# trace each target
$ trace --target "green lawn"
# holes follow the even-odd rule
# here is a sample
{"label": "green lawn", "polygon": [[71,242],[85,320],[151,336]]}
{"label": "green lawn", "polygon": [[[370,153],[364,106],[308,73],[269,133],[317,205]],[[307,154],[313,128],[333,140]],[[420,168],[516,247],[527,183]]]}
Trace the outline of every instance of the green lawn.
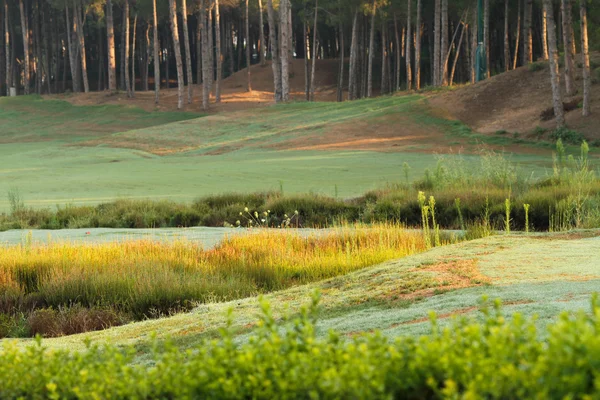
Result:
{"label": "green lawn", "polygon": [[[342,127],[366,121],[379,120],[387,115],[401,115],[407,122],[391,128],[410,133],[411,126],[423,126],[448,134],[449,144],[465,130],[460,124],[431,117],[420,96],[387,97],[350,103],[297,103],[264,108],[245,113],[223,114],[207,117],[189,113],[167,112],[146,112],[137,108],[116,106],[74,106],[64,101],[44,100],[34,96],[0,100],[0,212],[8,209],[7,192],[17,189],[27,205],[38,207],[60,204],[94,204],[118,198],[145,198],[189,201],[199,196],[227,192],[250,192],[283,189],[285,193],[311,192],[348,197],[359,195],[370,189],[404,179],[403,162],[411,165],[411,178],[421,177],[425,169],[435,167],[437,157],[428,151],[389,152],[337,150],[327,151],[273,150],[270,146],[291,138],[300,139],[319,134],[332,127]],[[551,156],[549,151],[547,156],[515,155],[512,160],[522,163],[526,171],[532,169],[543,175],[542,167],[548,165]],[[464,156],[475,163],[477,156]],[[226,152],[218,151],[223,148],[234,150]],[[156,156],[157,151],[166,155]]]}

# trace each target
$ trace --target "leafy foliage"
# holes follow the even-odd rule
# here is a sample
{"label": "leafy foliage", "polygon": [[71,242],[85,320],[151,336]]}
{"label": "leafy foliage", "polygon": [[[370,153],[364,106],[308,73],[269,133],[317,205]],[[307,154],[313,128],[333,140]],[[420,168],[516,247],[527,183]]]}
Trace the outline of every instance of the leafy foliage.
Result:
{"label": "leafy foliage", "polygon": [[539,332],[533,323],[516,314],[511,320],[504,317],[498,301],[492,306],[485,299],[482,305],[483,323],[461,318],[447,328],[438,327],[435,314],[431,314],[431,333],[420,338],[404,337],[391,341],[374,332],[347,340],[332,331],[326,339],[316,337],[317,325],[318,295],[298,316],[276,321],[267,302],[263,302],[259,325],[246,344],[236,344],[230,327],[223,329],[221,339],[201,343],[193,349],[184,352],[169,343],[155,345],[149,364],[133,364],[135,349],[91,344],[81,353],[46,350],[40,340],[23,351],[11,343],[5,343],[0,350],[0,397],[5,398],[256,398],[368,398],[372,399],[411,398],[449,399],[454,398],[539,398],[552,399],[575,398],[594,398],[600,394],[600,309],[594,299],[591,314],[581,312],[573,316],[564,314],[544,332]]}

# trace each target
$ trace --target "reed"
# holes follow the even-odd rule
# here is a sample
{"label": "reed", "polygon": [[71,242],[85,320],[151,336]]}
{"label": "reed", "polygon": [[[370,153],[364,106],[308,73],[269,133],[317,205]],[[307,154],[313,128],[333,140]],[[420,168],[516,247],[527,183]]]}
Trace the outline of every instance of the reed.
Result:
{"label": "reed", "polygon": [[4,249],[0,263],[0,313],[14,315],[18,312],[30,313],[39,309],[77,306],[115,310],[136,320],[153,317],[189,309],[199,302],[230,300],[324,279],[344,274],[389,260],[399,258],[425,250],[426,246],[422,235],[414,231],[408,231],[397,225],[383,224],[374,226],[349,226],[306,237],[292,231],[274,230],[257,230],[252,234],[229,237],[213,249],[206,250],[191,242],[130,241],[105,244],[52,243],[48,245],[25,244]]}

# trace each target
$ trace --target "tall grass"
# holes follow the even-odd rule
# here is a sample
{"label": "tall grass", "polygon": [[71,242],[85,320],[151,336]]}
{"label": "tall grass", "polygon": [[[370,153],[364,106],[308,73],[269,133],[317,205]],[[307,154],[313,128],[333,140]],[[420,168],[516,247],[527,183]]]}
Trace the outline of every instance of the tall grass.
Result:
{"label": "tall grass", "polygon": [[[345,222],[394,222],[416,227],[423,225],[422,210],[417,194],[422,191],[435,198],[435,219],[440,228],[468,230],[470,225],[478,223],[484,213],[488,215],[490,229],[506,229],[506,198],[511,200],[511,229],[518,230],[552,231],[600,227],[600,181],[588,156],[589,148],[585,141],[581,146],[580,154],[568,155],[560,140],[556,147],[553,170],[540,179],[535,179],[521,170],[504,154],[482,150],[478,167],[459,155],[455,157],[440,157],[435,170],[426,172],[422,178],[412,183],[398,183],[368,192],[358,198],[340,199],[310,193],[306,194],[285,195],[281,192],[271,192],[247,194],[222,194],[201,198],[191,204],[145,200],[121,200],[96,206],[71,206],[37,210],[26,207],[22,198],[14,196],[16,190],[8,194],[11,204],[17,204],[10,214],[0,214],[0,230],[39,228],[47,229],[108,227],[113,228],[148,228],[204,226],[235,226],[238,219],[243,226],[247,221],[239,216],[247,207],[252,214],[269,212],[269,226],[280,226],[287,220],[286,216],[298,211],[298,215],[291,226],[323,228]],[[524,204],[530,204],[529,212],[525,213]],[[410,166],[404,166],[405,179]]]}
{"label": "tall grass", "polygon": [[421,234],[395,225],[378,225],[371,227],[346,227],[306,238],[289,231],[261,230],[254,234],[230,237],[213,249],[205,250],[193,243],[182,241],[172,243],[149,241],[136,241],[98,245],[63,243],[44,245],[21,245],[4,249],[0,262],[0,313],[15,315],[19,313],[31,314],[41,309],[80,306],[90,309],[109,309],[123,316],[138,320],[188,309],[198,302],[202,302],[240,298],[344,274],[391,259],[403,257],[427,249]]}

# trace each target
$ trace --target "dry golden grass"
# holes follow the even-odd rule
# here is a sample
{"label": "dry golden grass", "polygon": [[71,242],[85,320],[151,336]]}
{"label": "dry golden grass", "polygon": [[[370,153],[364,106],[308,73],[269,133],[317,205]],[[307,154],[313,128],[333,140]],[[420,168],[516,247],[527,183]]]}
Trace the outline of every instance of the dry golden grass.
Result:
{"label": "dry golden grass", "polygon": [[157,316],[191,308],[197,302],[234,299],[337,276],[389,260],[424,251],[426,247],[421,234],[392,225],[380,225],[372,227],[347,227],[306,238],[289,231],[264,230],[248,235],[230,237],[213,249],[205,250],[192,242],[180,241],[171,243],[152,241],[133,241],[98,245],[66,243],[54,243],[47,245],[24,245],[5,248],[0,263],[0,313],[30,312],[42,308],[70,307],[76,304],[89,308],[109,308],[128,315],[135,319]]}

